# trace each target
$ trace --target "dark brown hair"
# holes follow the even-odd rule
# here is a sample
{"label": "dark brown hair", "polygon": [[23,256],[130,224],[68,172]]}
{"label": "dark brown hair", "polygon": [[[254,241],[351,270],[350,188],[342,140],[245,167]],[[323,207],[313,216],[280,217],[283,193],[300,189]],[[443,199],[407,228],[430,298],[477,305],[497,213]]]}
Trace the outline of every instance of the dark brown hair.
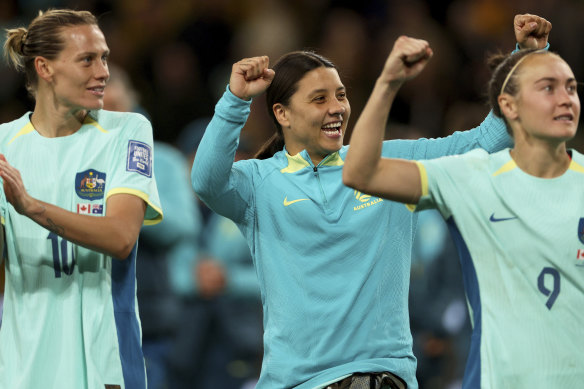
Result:
{"label": "dark brown hair", "polygon": [[335,68],[334,64],[326,58],[311,51],[295,51],[284,55],[277,61],[273,68],[275,75],[273,80],[266,92],[266,102],[268,113],[276,127],[276,132],[262,146],[253,158],[264,159],[269,158],[284,147],[284,140],[281,127],[276,118],[273,111],[273,106],[278,103],[288,107],[291,98],[298,89],[298,82],[310,71],[320,67]]}
{"label": "dark brown hair", "polygon": [[41,56],[51,60],[56,58],[66,45],[61,33],[63,28],[82,25],[99,25],[96,17],[88,11],[76,11],[65,9],[51,9],[44,12],[40,11],[38,16],[32,20],[28,28],[20,27],[6,30],[6,41],[4,45],[4,53],[9,62],[19,71],[24,72],[26,77],[26,88],[34,98],[38,80],[34,64],[35,57]]}
{"label": "dark brown hair", "polygon": [[542,49],[523,49],[508,55],[498,54],[491,56],[488,60],[488,64],[492,71],[492,75],[488,84],[488,99],[490,107],[496,116],[505,119],[501,111],[498,101],[499,94],[506,93],[512,96],[516,96],[519,91],[519,85],[518,81],[522,65],[520,62],[529,55],[534,54],[547,54],[558,55]]}

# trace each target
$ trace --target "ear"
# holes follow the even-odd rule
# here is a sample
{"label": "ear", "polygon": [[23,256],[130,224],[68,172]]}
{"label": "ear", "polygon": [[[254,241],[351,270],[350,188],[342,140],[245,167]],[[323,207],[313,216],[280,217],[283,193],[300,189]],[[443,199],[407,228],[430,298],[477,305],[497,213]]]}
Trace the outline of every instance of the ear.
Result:
{"label": "ear", "polygon": [[49,60],[41,56],[37,56],[34,60],[35,69],[39,78],[49,82],[52,80],[53,73],[53,69]]}
{"label": "ear", "polygon": [[502,113],[508,120],[516,120],[518,117],[518,109],[516,99],[512,96],[506,93],[502,93],[504,94],[499,95],[497,100]]}
{"label": "ear", "polygon": [[275,103],[272,108],[274,115],[276,119],[282,128],[289,127],[290,123],[288,117],[286,107],[280,103]]}

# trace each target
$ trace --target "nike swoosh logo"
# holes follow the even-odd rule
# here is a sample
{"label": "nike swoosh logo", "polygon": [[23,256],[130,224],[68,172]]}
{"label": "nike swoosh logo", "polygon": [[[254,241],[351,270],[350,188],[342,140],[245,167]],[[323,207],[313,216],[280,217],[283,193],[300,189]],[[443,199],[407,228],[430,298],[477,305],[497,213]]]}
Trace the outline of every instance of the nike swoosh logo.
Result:
{"label": "nike swoosh logo", "polygon": [[511,220],[518,219],[518,217],[517,216],[513,217],[501,218],[496,218],[494,212],[490,217],[489,221],[490,220],[492,222],[498,222]]}
{"label": "nike swoosh logo", "polygon": [[305,198],[303,199],[298,199],[290,201],[287,200],[287,195],[284,200],[283,205],[287,207],[288,206],[295,203],[303,201],[310,200]]}

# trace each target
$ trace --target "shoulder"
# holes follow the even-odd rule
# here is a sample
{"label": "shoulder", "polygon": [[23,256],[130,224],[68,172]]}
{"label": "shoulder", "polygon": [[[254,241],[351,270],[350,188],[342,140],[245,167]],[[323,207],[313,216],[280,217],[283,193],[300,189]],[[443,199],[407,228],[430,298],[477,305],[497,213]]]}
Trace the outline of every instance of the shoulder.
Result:
{"label": "shoulder", "polygon": [[478,148],[469,151],[463,154],[445,156],[434,159],[424,160],[420,161],[425,164],[445,165],[452,164],[479,165],[483,165],[488,163],[494,156],[483,149]]}
{"label": "shoulder", "polygon": [[142,128],[151,131],[151,125],[149,120],[142,114],[133,112],[118,112],[103,110],[99,110],[90,112],[90,117],[106,130],[118,130],[130,128]]}
{"label": "shoulder", "polygon": [[287,166],[286,163],[287,160],[283,152],[278,152],[272,157],[265,159],[249,159],[236,161],[233,166],[234,170],[243,172],[247,175],[256,177],[258,183],[264,181],[265,179],[273,174],[278,172]]}
{"label": "shoulder", "polygon": [[463,154],[440,157],[435,159],[425,160],[418,161],[428,173],[428,177],[435,181],[439,182],[443,180],[447,177],[461,185],[467,184],[479,177],[487,177],[492,170],[497,170],[497,166],[501,165],[503,155],[493,155],[482,149],[475,149]]}
{"label": "shoulder", "polygon": [[27,126],[30,124],[30,119],[29,119],[31,112],[27,112],[19,118],[12,121],[0,124],[0,141],[2,144],[6,140],[8,141]]}

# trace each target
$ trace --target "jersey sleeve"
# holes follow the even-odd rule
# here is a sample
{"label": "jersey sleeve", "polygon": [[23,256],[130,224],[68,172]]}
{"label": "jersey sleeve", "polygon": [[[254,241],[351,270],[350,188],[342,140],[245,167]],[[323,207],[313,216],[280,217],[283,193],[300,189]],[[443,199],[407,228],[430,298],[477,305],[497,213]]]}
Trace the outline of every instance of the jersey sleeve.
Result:
{"label": "jersey sleeve", "polygon": [[115,164],[112,169],[112,179],[106,197],[106,201],[110,196],[122,193],[134,195],[144,200],[147,204],[144,225],[155,224],[162,220],[162,212],[154,173],[153,158],[154,151],[152,129],[150,122],[143,115],[127,113],[128,119],[124,127],[117,134],[115,158]]}
{"label": "jersey sleeve", "polygon": [[249,161],[240,161],[234,164],[234,158],[238,146],[240,133],[249,115],[251,102],[240,99],[231,93],[228,88],[216,106],[215,113],[206,130],[197,150],[191,173],[191,180],[193,188],[201,200],[217,213],[231,219],[237,223],[243,221],[247,211],[253,208],[254,194],[252,186],[252,178],[251,165],[245,162]]}
{"label": "jersey sleeve", "polygon": [[464,131],[458,131],[446,137],[429,139],[425,138],[414,140],[395,140],[385,141],[383,145],[382,154],[385,157],[413,159],[417,160],[438,158],[444,156],[462,154],[474,149],[479,148],[483,149],[490,153],[496,152],[512,145],[512,139],[508,134],[504,121],[490,112],[480,125],[470,130]]}
{"label": "jersey sleeve", "polygon": [[422,194],[414,211],[420,211],[433,208],[437,209],[445,220],[449,219],[453,214],[453,209],[456,204],[460,204],[470,199],[466,198],[468,193],[465,187],[468,183],[472,181],[472,170],[473,161],[481,159],[481,155],[487,153],[483,150],[474,150],[476,151],[461,155],[443,157],[435,159],[418,161],[416,162],[420,171]]}

